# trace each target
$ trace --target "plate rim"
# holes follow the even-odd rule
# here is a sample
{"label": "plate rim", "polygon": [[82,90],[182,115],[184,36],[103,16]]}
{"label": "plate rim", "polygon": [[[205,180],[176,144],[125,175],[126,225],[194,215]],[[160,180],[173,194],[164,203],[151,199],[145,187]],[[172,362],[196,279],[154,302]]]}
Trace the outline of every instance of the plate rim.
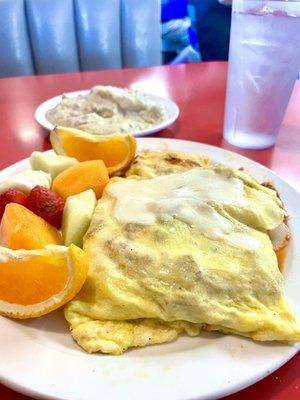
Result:
{"label": "plate rim", "polygon": [[[189,144],[193,143],[201,147],[226,154],[232,157],[236,157],[243,162],[244,160],[248,163],[252,164],[278,178],[286,185],[300,196],[300,194],[296,188],[278,174],[267,167],[249,158],[234,152],[219,147],[204,143],[188,140],[165,138],[142,138],[138,140],[138,145],[142,144],[142,148],[147,147],[147,144],[143,144],[143,142],[152,142],[158,144],[160,146],[168,145],[168,141],[172,147],[172,143],[185,143]],[[259,381],[278,369],[292,358],[300,349],[300,347],[293,347],[289,347],[290,353],[288,356],[282,358],[282,360],[271,368],[263,375],[258,373],[255,377],[248,378],[241,383],[235,383],[229,384],[225,390],[221,389],[217,392],[213,393],[212,397],[204,397],[208,399],[214,399],[229,395],[241,390]],[[2,377],[2,383],[6,386],[16,391],[30,396],[35,398],[50,399],[56,399],[58,397],[39,392],[29,387],[21,385],[12,379]],[[17,166],[19,169],[24,163],[29,161],[29,156],[7,167],[0,171],[0,181],[2,176],[13,172]],[[201,394],[196,397],[186,397],[185,400],[196,400]],[[194,152],[199,153],[200,149],[198,149]],[[48,150],[44,152],[50,152],[54,150]],[[64,397],[60,397],[60,399],[64,399]],[[182,151],[186,151],[184,148]]]}
{"label": "plate rim", "polygon": [[[124,87],[113,86],[114,87],[123,89],[127,89],[138,93],[149,98],[149,99],[153,101],[157,101],[164,103],[164,108],[169,107],[173,110],[173,115],[160,123],[152,126],[153,127],[144,130],[131,133],[136,137],[147,136],[167,128],[169,126],[175,122],[178,118],[180,113],[180,109],[177,103],[170,99],[157,95],[139,90],[132,89]],[[49,131],[56,127],[51,122],[47,120],[46,116],[46,112],[52,108],[53,108],[53,104],[51,107],[47,106],[53,102],[57,102],[61,101],[63,95],[69,95],[73,96],[83,94],[87,94],[92,89],[83,89],[69,92],[65,92],[59,95],[54,96],[44,101],[37,106],[34,113],[34,117],[37,123],[45,129]],[[105,86],[110,86],[112,85],[102,85]]]}
{"label": "plate rim", "polygon": [[[281,363],[268,370],[266,374],[262,375],[258,374],[255,378],[251,380],[250,378],[241,385],[238,383],[230,384],[227,386],[231,389],[227,389],[225,393],[223,389],[221,389],[210,396],[203,398],[203,400],[214,400],[221,399],[226,396],[226,397],[239,392],[259,382],[267,377],[280,368],[293,358],[299,351],[295,352],[297,353],[292,354],[285,360]],[[35,399],[50,400],[70,400],[63,397],[58,398],[57,396],[47,394],[39,392],[35,390],[19,384],[5,378],[1,378],[0,383],[8,388],[17,392],[24,395],[29,396]],[[185,397],[184,400],[199,400],[199,396]]]}

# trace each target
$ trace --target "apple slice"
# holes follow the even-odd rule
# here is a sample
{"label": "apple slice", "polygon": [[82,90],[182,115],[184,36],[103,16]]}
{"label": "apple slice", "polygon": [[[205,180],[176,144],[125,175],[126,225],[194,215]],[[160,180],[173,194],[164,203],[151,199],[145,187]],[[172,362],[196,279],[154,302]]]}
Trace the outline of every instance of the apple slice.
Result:
{"label": "apple slice", "polygon": [[83,242],[83,238],[85,234],[89,227],[94,210],[97,202],[94,190],[90,189],[75,195],[68,197],[66,201],[63,213],[62,232],[64,244],[68,246],[73,243],[79,247],[82,247]]}

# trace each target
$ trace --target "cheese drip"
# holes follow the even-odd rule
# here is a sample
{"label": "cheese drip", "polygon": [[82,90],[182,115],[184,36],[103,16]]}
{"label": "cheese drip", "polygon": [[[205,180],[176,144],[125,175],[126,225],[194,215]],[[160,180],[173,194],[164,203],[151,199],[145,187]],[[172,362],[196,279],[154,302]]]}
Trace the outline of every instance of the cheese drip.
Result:
{"label": "cheese drip", "polygon": [[249,234],[246,229],[237,233],[236,226],[232,220],[221,215],[215,207],[216,204],[244,207],[248,205],[244,193],[244,185],[240,179],[223,175],[212,169],[196,168],[186,172],[142,180],[127,180],[111,183],[107,188],[108,193],[116,199],[114,210],[114,216],[122,224],[134,223],[144,225],[151,225],[159,221],[169,221],[175,218],[184,222],[212,239],[222,238],[232,244],[249,248],[257,248],[260,243]]}

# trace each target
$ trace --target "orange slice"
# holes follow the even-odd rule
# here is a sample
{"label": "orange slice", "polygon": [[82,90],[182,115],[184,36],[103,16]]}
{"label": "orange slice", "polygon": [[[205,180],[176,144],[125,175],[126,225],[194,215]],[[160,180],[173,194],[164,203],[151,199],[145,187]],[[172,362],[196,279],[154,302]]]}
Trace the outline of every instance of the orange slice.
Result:
{"label": "orange slice", "polygon": [[67,247],[54,245],[50,245],[42,249],[34,250],[11,250],[0,246],[0,314],[11,317],[22,319],[36,317],[43,315],[62,306],[73,298],[79,291],[83,285],[88,272],[88,264],[84,251],[74,245]]}
{"label": "orange slice", "polygon": [[134,158],[136,151],[136,140],[131,134],[123,135],[118,134],[112,135],[97,135],[88,133],[74,128],[56,127],[50,134],[50,140],[54,150],[58,154],[73,157],[80,161],[97,160],[103,160],[110,174],[120,171],[128,166]]}

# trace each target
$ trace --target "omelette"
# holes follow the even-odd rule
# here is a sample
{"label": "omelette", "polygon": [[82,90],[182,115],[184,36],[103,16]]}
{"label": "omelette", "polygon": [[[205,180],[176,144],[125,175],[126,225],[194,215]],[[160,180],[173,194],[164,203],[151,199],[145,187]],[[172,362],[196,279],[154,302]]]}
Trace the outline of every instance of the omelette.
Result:
{"label": "omelette", "polygon": [[205,157],[165,151],[161,152],[146,152],[138,156],[126,174],[127,178],[112,178],[97,205],[91,224],[84,241],[84,249],[88,256],[90,265],[88,277],[81,291],[65,308],[65,316],[69,324],[73,338],[87,353],[98,352],[119,355],[129,348],[168,342],[183,334],[195,336],[204,331],[214,331],[245,336],[260,341],[272,341],[295,342],[300,340],[300,328],[284,296],[283,277],[279,269],[275,252],[277,231],[285,233],[280,245],[285,244],[290,234],[286,224],[287,214],[279,197],[274,189],[260,184],[246,172],[221,165],[212,165]]}
{"label": "omelette", "polygon": [[210,166],[210,161],[207,157],[200,155],[191,153],[179,152],[169,150],[161,151],[152,151],[146,150],[137,155],[126,173],[126,177],[144,178],[151,178],[162,175],[166,175],[185,171],[192,168]]}

